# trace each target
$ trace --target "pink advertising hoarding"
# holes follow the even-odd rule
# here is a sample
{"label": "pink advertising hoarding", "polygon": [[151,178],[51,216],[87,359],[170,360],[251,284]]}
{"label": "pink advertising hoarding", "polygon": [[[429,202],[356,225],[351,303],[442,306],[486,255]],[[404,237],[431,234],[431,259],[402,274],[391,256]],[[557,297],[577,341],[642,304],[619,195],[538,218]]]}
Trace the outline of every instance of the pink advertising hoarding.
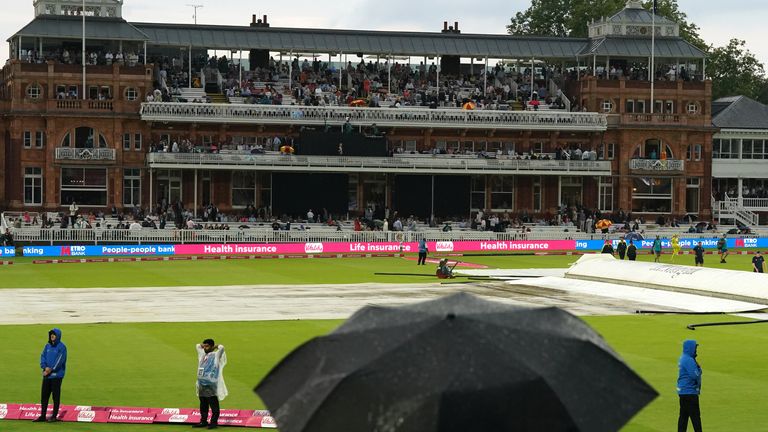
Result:
{"label": "pink advertising hoarding", "polygon": [[[243,244],[196,244],[174,245],[174,255],[262,255],[344,253],[412,253],[418,251],[418,244],[414,242],[405,243],[391,242],[312,242],[308,243]],[[535,252],[561,250],[574,250],[576,246],[575,240],[543,240],[541,241],[449,241],[427,242],[428,247],[431,252],[462,252],[477,251],[500,252]]]}

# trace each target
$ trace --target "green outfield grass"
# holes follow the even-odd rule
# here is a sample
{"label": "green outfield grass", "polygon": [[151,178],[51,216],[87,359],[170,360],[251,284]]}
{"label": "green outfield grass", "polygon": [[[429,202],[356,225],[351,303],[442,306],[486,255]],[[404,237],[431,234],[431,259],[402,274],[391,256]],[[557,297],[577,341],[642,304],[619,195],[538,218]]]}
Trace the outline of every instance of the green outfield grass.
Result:
{"label": "green outfield grass", "polygon": [[[169,407],[195,407],[197,402],[194,392],[196,354],[193,345],[204,337],[212,337],[227,347],[229,362],[224,374],[231,394],[221,405],[225,408],[251,409],[264,407],[251,390],[278,360],[303,341],[332,330],[340,321],[274,321],[270,322],[71,325],[64,327],[63,340],[69,347],[69,365],[63,388],[63,402],[67,404]],[[586,321],[602,334],[633,368],[656,388],[661,396],[637,416],[623,431],[630,432],[673,431],[677,413],[677,399],[675,394],[676,364],[682,339],[696,337],[700,344],[700,360],[704,370],[702,404],[704,428],[713,431],[758,431],[768,424],[768,413],[764,409],[768,401],[768,366],[765,361],[768,350],[768,334],[762,325],[705,328],[692,332],[684,327],[691,322],[733,320],[733,317],[623,316],[619,317],[587,317]],[[0,402],[36,402],[39,396],[40,378],[37,362],[50,325],[0,326],[0,340],[4,341],[3,366],[4,381],[0,389]],[[0,431],[49,431],[53,429],[71,431],[157,431],[186,430],[184,426],[45,424],[40,425],[25,421],[0,421]]]}
{"label": "green outfield grass", "polygon": [[[17,258],[11,266],[0,267],[0,288],[47,288],[118,287],[222,285],[349,283],[421,283],[435,280],[427,277],[409,276],[376,276],[375,272],[433,274],[437,265],[416,266],[416,261],[402,258],[334,258],[288,259],[171,261],[47,264],[33,264],[30,258]],[[564,256],[508,255],[504,256],[478,255],[452,258],[496,268],[560,268],[567,267],[578,259],[578,255]],[[734,255],[728,258],[727,264],[720,264],[716,255],[705,255],[705,267],[751,271],[751,255]],[[676,264],[693,265],[693,255],[684,255],[676,258]],[[640,261],[652,261],[652,256],[646,253],[639,256]],[[670,263],[671,255],[662,255],[662,262]]]}

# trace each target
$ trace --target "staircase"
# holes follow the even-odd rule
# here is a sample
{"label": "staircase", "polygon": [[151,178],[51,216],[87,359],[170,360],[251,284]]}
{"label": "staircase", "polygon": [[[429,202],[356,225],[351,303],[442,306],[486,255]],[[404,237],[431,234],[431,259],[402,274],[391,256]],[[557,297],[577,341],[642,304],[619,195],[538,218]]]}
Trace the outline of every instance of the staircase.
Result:
{"label": "staircase", "polygon": [[712,199],[713,217],[717,218],[720,225],[722,219],[731,219],[749,227],[753,227],[759,225],[759,215],[746,209],[738,204],[738,201],[730,198],[726,195],[724,201],[716,201],[713,196]]}
{"label": "staircase", "polygon": [[210,97],[211,101],[211,103],[216,104],[226,104],[230,103],[226,96],[224,94],[220,93],[207,93],[208,97]]}

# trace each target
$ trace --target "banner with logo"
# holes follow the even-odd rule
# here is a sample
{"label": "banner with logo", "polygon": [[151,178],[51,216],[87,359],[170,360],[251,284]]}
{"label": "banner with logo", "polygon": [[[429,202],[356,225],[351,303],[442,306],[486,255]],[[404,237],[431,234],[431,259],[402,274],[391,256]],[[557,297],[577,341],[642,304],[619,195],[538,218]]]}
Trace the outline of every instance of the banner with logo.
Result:
{"label": "banner with logo", "polygon": [[0,247],[0,257],[15,257],[16,255],[15,248],[13,247],[8,247],[2,246],[4,247]]}
{"label": "banner with logo", "polygon": [[[729,249],[749,249],[768,248],[768,238],[726,238],[726,244]],[[678,241],[682,250],[691,249],[701,242],[704,249],[716,249],[719,238],[682,238]],[[597,250],[601,250],[605,242],[601,240],[577,240],[575,249],[580,251]],[[652,249],[654,238],[639,240],[634,241],[635,246],[639,249]],[[671,241],[667,238],[661,239],[663,249],[671,249]],[[612,240],[612,244],[614,248],[618,245],[619,240]]]}
{"label": "banner with logo", "polygon": [[[23,248],[23,257],[87,257],[122,256],[164,256],[187,255],[211,256],[260,255],[283,255],[413,253],[418,250],[418,244],[414,242],[309,242],[303,243],[215,244],[182,244],[132,245],[72,246],[27,246]],[[535,240],[529,241],[481,240],[479,241],[448,241],[426,242],[430,252],[444,253],[457,252],[525,252],[571,251],[600,251],[605,243],[601,240]],[[726,240],[729,248],[749,249],[764,248],[768,249],[768,238],[732,238]],[[679,245],[684,249],[691,249],[700,241],[704,248],[714,249],[719,238],[710,238],[696,239],[682,238]],[[654,239],[636,240],[635,245],[640,249],[651,249]],[[669,239],[662,239],[662,248],[672,248]],[[614,247],[618,244],[618,240],[612,240]]]}

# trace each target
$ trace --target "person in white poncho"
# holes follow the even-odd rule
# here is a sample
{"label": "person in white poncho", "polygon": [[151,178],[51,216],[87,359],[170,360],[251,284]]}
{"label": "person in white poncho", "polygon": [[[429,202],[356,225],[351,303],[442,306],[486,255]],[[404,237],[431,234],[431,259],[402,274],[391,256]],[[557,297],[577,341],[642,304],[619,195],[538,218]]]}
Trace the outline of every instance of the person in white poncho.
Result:
{"label": "person in white poncho", "polygon": [[[219,402],[225,398],[228,393],[223,376],[223,369],[227,363],[227,359],[223,344],[216,346],[213,339],[205,339],[201,344],[197,344],[196,348],[198,355],[198,365],[196,389],[197,396],[199,397],[201,418],[200,422],[193,427],[213,429],[218,426],[218,420],[220,411]],[[209,407],[212,414],[210,422],[208,422]]]}

